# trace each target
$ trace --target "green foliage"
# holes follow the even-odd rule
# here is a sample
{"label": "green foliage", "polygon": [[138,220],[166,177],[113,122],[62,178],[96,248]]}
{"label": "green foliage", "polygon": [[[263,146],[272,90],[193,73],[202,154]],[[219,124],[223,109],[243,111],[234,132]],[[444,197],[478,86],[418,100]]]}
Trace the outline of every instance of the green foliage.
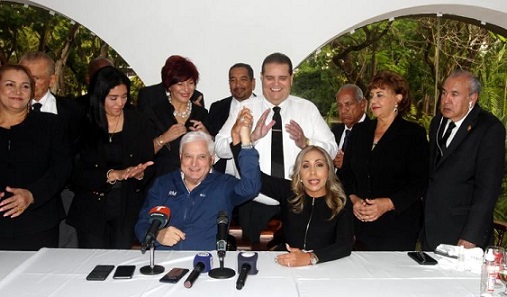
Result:
{"label": "green foliage", "polygon": [[[405,118],[428,128],[438,100],[438,88],[446,76],[455,68],[468,69],[480,77],[483,89],[480,98],[480,106],[492,112],[507,126],[507,61],[505,54],[507,47],[507,38],[495,34],[477,26],[443,18],[404,18],[392,22],[386,21],[372,24],[356,30],[355,33],[337,37],[313,54],[297,68],[292,90],[294,94],[312,100],[326,117],[329,123],[336,122],[338,117],[334,95],[341,85],[353,82],[366,91],[370,79],[378,70],[387,69],[397,72],[404,76],[409,84],[412,106]],[[507,221],[507,178],[503,180],[503,193],[498,202],[495,212],[495,218]]]}
{"label": "green foliage", "polygon": [[[102,40],[84,27],[79,25],[76,36],[70,36],[73,23],[67,18],[57,14],[51,15],[46,9],[30,6],[26,7],[14,3],[0,2],[0,53],[1,63],[17,63],[23,54],[30,51],[45,51],[57,61],[63,61],[62,52],[67,42],[71,42],[69,55],[63,66],[63,75],[58,76],[65,81],[54,90],[58,95],[78,96],[86,92],[85,78],[89,62],[95,58],[100,57],[108,58],[120,69],[125,69],[126,73],[133,73],[129,66],[118,53],[113,50]],[[134,80],[133,93],[137,95],[138,90],[143,84],[135,74],[129,76]]]}

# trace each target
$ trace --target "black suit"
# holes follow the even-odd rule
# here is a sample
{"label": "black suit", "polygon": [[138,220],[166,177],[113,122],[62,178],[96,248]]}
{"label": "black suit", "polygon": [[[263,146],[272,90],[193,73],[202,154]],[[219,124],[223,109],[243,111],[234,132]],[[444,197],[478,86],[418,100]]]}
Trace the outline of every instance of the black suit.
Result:
{"label": "black suit", "polygon": [[[72,181],[75,194],[67,219],[68,223],[78,229],[78,235],[83,234],[79,239],[80,247],[107,248],[130,248],[134,238],[133,228],[138,216],[138,212],[144,200],[144,190],[154,172],[153,166],[148,167],[145,171],[144,178],[140,181],[133,178],[123,181],[119,181],[113,185],[106,182],[107,171],[111,169],[123,169],[153,160],[153,138],[150,132],[151,128],[148,120],[135,110],[124,109],[124,121],[123,130],[112,137],[113,142],[109,143],[107,135],[94,124],[89,124],[83,135],[77,162]],[[108,234],[110,219],[113,215],[120,218],[120,223],[116,230],[122,229],[127,231],[122,236],[118,236],[111,241],[118,245],[94,246],[82,245],[83,239],[91,235],[97,238],[105,238],[113,234]],[[115,204],[112,208],[111,199],[116,199]]]}
{"label": "black suit", "polygon": [[[58,225],[64,214],[60,194],[71,172],[71,158],[69,152],[67,136],[62,125],[55,114],[30,112],[23,122],[8,129],[0,128],[0,191],[4,192],[6,186],[27,189],[33,194],[34,202],[17,218],[4,217],[0,212],[0,249],[37,250],[42,247],[57,247],[58,241]],[[44,234],[49,230],[55,230],[53,238],[47,238]],[[6,191],[5,196],[2,200],[12,195]]]}
{"label": "black suit", "polygon": [[55,96],[56,100],[56,105],[59,117],[63,123],[66,130],[69,136],[70,146],[73,155],[75,155],[79,141],[81,132],[86,123],[85,111],[81,105],[76,101],[72,99],[63,97]]}
{"label": "black suit", "polygon": [[[208,130],[210,134],[214,137],[216,136],[228,118],[230,113],[230,108],[233,97],[231,96],[215,102],[211,104],[208,116],[208,122],[209,126]],[[226,168],[227,159],[220,159],[215,163],[214,168],[216,170],[223,173],[225,172]]]}
{"label": "black suit", "polygon": [[441,159],[435,163],[439,150],[436,139],[439,129],[444,129],[444,124],[440,125],[441,115],[433,118],[430,128],[430,180],[425,199],[425,217],[424,248],[433,250],[441,243],[456,245],[459,239],[463,239],[484,248],[489,242],[492,234],[493,211],[497,200],[501,192],[501,185],[504,172],[505,140],[505,129],[502,123],[489,112],[482,110],[477,103],[462,123]]}
{"label": "black suit", "polygon": [[[146,110],[145,109],[145,114],[152,123],[153,133],[154,137],[157,137],[167,131],[172,126],[178,123],[173,114],[175,107],[166,100],[160,104]],[[156,177],[180,168],[180,163],[179,150],[182,136],[168,143],[158,151],[155,157]],[[207,121],[208,113],[206,109],[192,103],[192,110],[190,115],[187,119],[185,123],[188,132],[190,131],[189,127],[194,124],[190,121],[192,120],[201,121],[207,129],[208,126]]]}
{"label": "black suit", "polygon": [[345,189],[348,195],[354,194],[363,199],[368,198],[372,199],[385,197],[390,198],[396,210],[386,212],[374,222],[363,222],[355,218],[355,229],[356,241],[365,244],[368,250],[414,250],[421,224],[422,212],[422,197],[426,189],[428,180],[428,145],[425,129],[416,124],[405,120],[398,116],[389,127],[373,150],[372,149],[377,120],[356,124],[349,138],[344,157],[343,172]]}
{"label": "black suit", "polygon": [[[343,133],[344,133],[345,129],[345,124],[343,123],[338,123],[340,124],[336,124],[331,127],[331,130],[335,137],[336,143],[339,149],[341,149],[339,145],[340,145],[340,141]],[[340,179],[341,180],[342,179],[341,172],[342,171],[341,168],[340,169],[336,169],[336,173]],[[369,122],[370,120],[368,116],[366,114],[364,121],[362,122]],[[334,158],[337,156],[332,156],[330,157]],[[352,128],[351,131],[353,128],[352,126]]]}
{"label": "black suit", "polygon": [[[138,96],[137,107],[140,111],[144,112],[148,109],[160,104],[164,103],[168,101],[166,90],[163,84],[159,83],[154,85],[148,86],[140,89]],[[200,102],[202,107],[204,107],[204,95],[197,90],[195,90],[190,100],[194,102],[202,95],[202,99]]]}

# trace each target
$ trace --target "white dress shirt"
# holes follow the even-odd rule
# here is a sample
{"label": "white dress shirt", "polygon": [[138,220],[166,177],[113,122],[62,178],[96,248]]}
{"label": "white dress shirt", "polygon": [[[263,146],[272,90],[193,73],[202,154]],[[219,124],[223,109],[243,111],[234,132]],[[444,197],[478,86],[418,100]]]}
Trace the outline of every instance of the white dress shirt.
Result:
{"label": "white dress shirt", "polygon": [[40,103],[42,105],[40,111],[49,113],[58,114],[57,109],[56,103],[56,99],[52,93],[48,90],[46,94],[38,101],[34,99],[32,99],[32,104],[36,103]]}
{"label": "white dress shirt", "polygon": [[[237,113],[240,109],[240,104],[251,98],[254,98],[253,93],[250,97],[242,101],[240,101],[233,97],[232,98],[229,111],[229,118],[234,115],[234,112],[236,114],[235,118],[237,117]],[[241,178],[240,175],[239,171],[238,171],[233,158],[226,160],[226,166],[225,173],[228,174],[232,175],[238,178]],[[220,158],[216,158],[217,162]]]}
{"label": "white dress shirt", "polygon": [[[334,136],[329,127],[314,104],[308,100],[291,95],[279,105],[283,128],[292,120],[296,121],[301,127],[306,137],[310,140],[310,144],[322,147],[332,156],[336,156],[338,149]],[[257,121],[262,114],[267,109],[271,109],[266,121],[267,124],[271,121],[273,114],[272,108],[275,106],[262,97],[254,97],[240,103],[232,113],[215,138],[215,148],[217,156],[221,158],[232,158],[232,153],[229,146],[232,140],[230,132],[239,112],[243,106],[249,108],[252,112],[255,121]],[[297,155],[301,150],[289,136],[285,129],[282,129],[285,177],[285,179],[291,179],[292,169]],[[271,174],[271,129],[267,135],[255,143],[255,148],[258,150],[260,157],[259,161],[261,170],[267,174]],[[277,201],[262,194],[253,200],[265,204],[274,205],[280,204]]]}

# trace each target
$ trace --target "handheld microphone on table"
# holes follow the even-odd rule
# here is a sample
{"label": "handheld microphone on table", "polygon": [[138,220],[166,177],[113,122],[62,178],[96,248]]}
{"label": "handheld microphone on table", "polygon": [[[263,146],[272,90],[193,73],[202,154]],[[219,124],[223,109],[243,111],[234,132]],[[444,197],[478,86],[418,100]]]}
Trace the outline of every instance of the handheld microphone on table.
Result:
{"label": "handheld microphone on table", "polygon": [[227,241],[228,217],[226,212],[224,211],[220,211],[217,217],[217,251],[218,257],[223,259],[224,258],[226,253]]}
{"label": "handheld microphone on table", "polygon": [[212,255],[208,252],[200,252],[194,257],[194,261],[193,262],[194,268],[193,270],[185,281],[183,285],[187,288],[191,288],[196,279],[197,279],[202,272],[206,272],[210,271],[211,267],[213,266],[212,259]]}
{"label": "handheld microphone on table", "polygon": [[152,208],[149,212],[149,218],[150,226],[144,238],[141,248],[143,255],[149,247],[153,244],[160,229],[164,228],[169,220],[170,216],[170,208],[163,206],[157,206]]}
{"label": "handheld microphone on table", "polygon": [[163,206],[156,206],[151,209],[149,213],[149,221],[151,224],[146,234],[141,247],[141,250],[143,254],[145,253],[147,248],[150,247],[150,265],[148,265],[141,267],[140,272],[147,275],[153,275],[162,273],[166,269],[162,266],[154,264],[154,242],[158,233],[161,228],[165,227],[170,217],[170,208]]}
{"label": "handheld microphone on table", "polygon": [[247,275],[254,275],[258,273],[257,267],[256,267],[258,256],[257,252],[242,252],[238,254],[238,270],[239,276],[236,283],[236,289],[241,290],[244,286],[246,281]]}
{"label": "handheld microphone on table", "polygon": [[226,211],[219,211],[217,218],[217,254],[219,259],[220,267],[213,269],[209,272],[209,276],[213,278],[221,279],[230,278],[235,275],[235,270],[228,268],[224,268],[224,258],[226,254],[227,241],[228,229],[228,222],[229,224],[227,213]]}

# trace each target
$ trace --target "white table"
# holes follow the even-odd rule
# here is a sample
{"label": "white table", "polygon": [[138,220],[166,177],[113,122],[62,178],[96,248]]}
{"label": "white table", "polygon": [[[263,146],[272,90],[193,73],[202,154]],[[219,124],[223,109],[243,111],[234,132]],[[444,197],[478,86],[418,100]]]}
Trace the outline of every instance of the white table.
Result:
{"label": "white table", "polygon": [[28,259],[35,254],[35,252],[29,251],[6,251],[0,250],[0,280],[1,280],[12,271]]}
{"label": "white table", "polygon": [[[280,266],[273,261],[277,253],[271,252],[259,252],[258,275],[248,275],[245,287],[240,291],[235,288],[237,273],[234,278],[223,280],[212,279],[206,274],[202,274],[191,289],[184,288],[182,279],[176,284],[161,283],[158,281],[162,275],[150,276],[140,274],[139,268],[149,264],[149,253],[142,255],[140,251],[132,250],[47,249],[42,249],[0,280],[0,295],[21,297],[56,296],[84,296],[88,297],[137,296],[269,296],[390,296],[479,296],[479,275],[471,272],[459,272],[443,269],[438,266],[420,266],[402,252],[355,252],[350,257],[314,266],[291,268]],[[137,265],[136,271],[133,278],[128,280],[117,280],[112,278],[112,274],[104,281],[86,281],[86,276],[97,264],[128,265]],[[167,272],[174,267],[192,268],[192,263],[196,252],[156,251],[155,263],[164,266]],[[225,266],[237,270],[237,252],[228,252],[225,261]],[[218,267],[218,260],[214,251],[214,267]]]}

